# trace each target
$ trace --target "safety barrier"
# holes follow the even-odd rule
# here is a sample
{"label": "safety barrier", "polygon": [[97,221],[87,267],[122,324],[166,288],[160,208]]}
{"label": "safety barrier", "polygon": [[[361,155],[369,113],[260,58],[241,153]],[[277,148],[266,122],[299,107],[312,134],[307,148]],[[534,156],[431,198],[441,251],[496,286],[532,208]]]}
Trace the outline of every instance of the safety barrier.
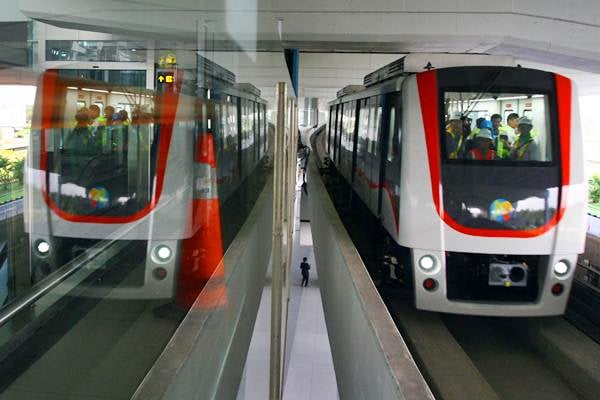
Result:
{"label": "safety barrier", "polygon": [[434,399],[433,395],[416,365],[405,343],[371,280],[320,179],[314,160],[310,161],[308,191],[315,258],[319,269],[319,278],[326,322],[336,374],[339,394],[341,399]]}
{"label": "safety barrier", "polygon": [[141,400],[168,399],[213,399],[236,398],[260,300],[266,277],[266,272],[271,252],[272,237],[271,232],[272,222],[273,186],[271,177],[266,184],[253,209],[239,233],[229,247],[226,253],[160,357],[144,379],[132,398]]}

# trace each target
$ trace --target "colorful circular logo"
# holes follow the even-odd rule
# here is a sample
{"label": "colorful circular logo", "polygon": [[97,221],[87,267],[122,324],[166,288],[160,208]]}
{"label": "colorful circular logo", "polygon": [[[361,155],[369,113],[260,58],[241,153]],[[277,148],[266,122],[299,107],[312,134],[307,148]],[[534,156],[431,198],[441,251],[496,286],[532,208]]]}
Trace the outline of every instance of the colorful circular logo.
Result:
{"label": "colorful circular logo", "polygon": [[508,200],[500,198],[495,200],[490,204],[489,211],[490,219],[499,222],[505,222],[509,221],[514,211],[513,205]]}
{"label": "colorful circular logo", "polygon": [[100,185],[89,190],[88,194],[88,198],[92,206],[97,209],[102,209],[108,207],[110,198],[108,190]]}

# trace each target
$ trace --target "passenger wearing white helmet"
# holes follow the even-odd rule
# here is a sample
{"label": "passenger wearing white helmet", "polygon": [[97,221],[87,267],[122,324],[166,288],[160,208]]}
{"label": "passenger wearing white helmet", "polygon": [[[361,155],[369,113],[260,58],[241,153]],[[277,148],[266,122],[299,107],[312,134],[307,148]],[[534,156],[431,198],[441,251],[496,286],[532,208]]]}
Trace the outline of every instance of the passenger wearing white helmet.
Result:
{"label": "passenger wearing white helmet", "polygon": [[493,138],[492,134],[490,130],[486,128],[481,128],[477,133],[474,139],[475,147],[468,152],[466,156],[467,159],[476,160],[492,160],[496,159],[496,154],[492,147],[493,142]]}
{"label": "passenger wearing white helmet", "polygon": [[533,123],[528,117],[521,117],[518,121],[517,133],[518,135],[510,154],[510,159],[524,161],[540,161],[540,150],[532,135]]}
{"label": "passenger wearing white helmet", "polygon": [[461,120],[462,114],[459,112],[452,112],[450,116],[446,125],[445,139],[446,151],[447,157],[451,159],[456,159],[462,151],[463,139],[463,123]]}

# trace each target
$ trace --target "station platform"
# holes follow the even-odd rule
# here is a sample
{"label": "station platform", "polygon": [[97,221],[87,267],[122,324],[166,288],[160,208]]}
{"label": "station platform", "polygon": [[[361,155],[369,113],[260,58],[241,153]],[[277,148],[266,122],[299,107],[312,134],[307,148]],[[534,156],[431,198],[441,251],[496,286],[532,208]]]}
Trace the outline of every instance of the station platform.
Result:
{"label": "station platform", "polygon": [[[336,379],[320,290],[318,269],[313,250],[310,223],[301,221],[302,209],[299,205],[306,202],[301,190],[296,190],[297,202],[295,224],[293,258],[289,273],[290,287],[288,305],[287,334],[284,373],[283,400],[305,400],[338,399]],[[271,299],[270,270],[269,270],[249,349],[237,400],[261,400],[269,397],[269,352]],[[308,287],[301,287],[301,271],[299,266],[304,256],[311,267]]]}

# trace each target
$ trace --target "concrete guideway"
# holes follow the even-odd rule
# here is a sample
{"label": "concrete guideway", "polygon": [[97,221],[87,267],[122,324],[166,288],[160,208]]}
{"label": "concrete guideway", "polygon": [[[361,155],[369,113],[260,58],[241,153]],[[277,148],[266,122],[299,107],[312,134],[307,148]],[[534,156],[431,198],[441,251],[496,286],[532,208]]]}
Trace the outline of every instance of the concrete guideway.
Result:
{"label": "concrete guideway", "polygon": [[498,396],[448,330],[437,313],[417,311],[412,304],[397,303],[393,302],[388,302],[389,309],[400,328],[421,368],[433,390],[436,396],[445,400],[461,400],[468,399],[491,400],[499,400]]}
{"label": "concrete guideway", "polygon": [[330,339],[340,398],[347,399],[430,399],[434,398],[380,297],[338,215],[319,177],[313,156],[309,165],[308,195],[316,263],[320,266],[320,278],[326,321]]}

